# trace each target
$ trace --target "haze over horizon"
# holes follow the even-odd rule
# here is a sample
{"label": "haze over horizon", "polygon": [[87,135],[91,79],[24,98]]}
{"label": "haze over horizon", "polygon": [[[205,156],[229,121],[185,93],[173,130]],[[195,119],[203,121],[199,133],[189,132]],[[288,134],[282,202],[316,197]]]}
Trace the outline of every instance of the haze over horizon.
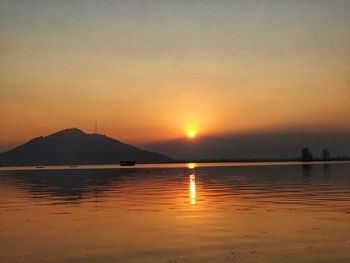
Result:
{"label": "haze over horizon", "polygon": [[[304,138],[312,134],[321,140],[335,135],[344,136],[328,141],[326,147],[340,147],[339,138],[349,138],[350,128],[350,1],[131,1],[20,1],[0,1],[0,152],[10,149],[34,137],[45,135],[70,127],[77,127],[92,133],[97,119],[99,132],[130,144],[149,145],[152,149],[164,142],[171,142],[183,137],[189,129],[197,132],[198,141],[202,138],[248,138],[252,134],[272,135],[276,134],[289,135],[293,138]],[[218,140],[214,148],[225,153],[225,146]],[[295,140],[282,140],[286,148],[295,144]],[[345,143],[340,153],[350,149]]]}
{"label": "haze over horizon", "polygon": [[[310,149],[312,154],[315,159],[322,159],[322,151],[326,149],[330,150],[329,157],[334,158],[349,158],[350,150],[350,134],[319,134],[311,133],[307,134],[289,133],[253,133],[251,134],[229,135],[218,136],[183,137],[171,140],[133,145],[129,145],[132,147],[137,147],[143,150],[163,154],[167,157],[177,160],[222,160],[226,159],[237,160],[246,160],[251,159],[264,160],[271,159],[280,160],[284,159],[288,160],[300,158],[302,149],[306,147]],[[39,155],[39,160],[43,156],[47,156],[58,150],[61,157],[57,159],[54,158],[50,161],[62,162],[62,158],[66,156],[71,156],[70,152],[75,152],[79,149],[85,149],[80,153],[84,156],[88,152],[94,152],[94,156],[104,156],[100,161],[113,163],[118,155],[125,156],[126,152],[116,150],[111,154],[97,154],[97,151],[102,151],[110,149],[110,145],[106,144],[100,145],[100,148],[96,148],[95,138],[100,138],[107,141],[116,142],[123,144],[128,143],[101,133],[89,133],[75,127],[73,127],[54,132],[55,133],[38,136],[3,153],[18,156],[19,151],[25,157]],[[52,138],[60,138],[61,140],[52,145]],[[64,143],[66,146],[66,153],[62,155],[62,149]],[[41,150],[36,144],[41,141]],[[23,161],[15,159],[11,163]],[[72,161],[64,161],[67,163],[72,163]],[[43,154],[43,150],[48,152]]]}

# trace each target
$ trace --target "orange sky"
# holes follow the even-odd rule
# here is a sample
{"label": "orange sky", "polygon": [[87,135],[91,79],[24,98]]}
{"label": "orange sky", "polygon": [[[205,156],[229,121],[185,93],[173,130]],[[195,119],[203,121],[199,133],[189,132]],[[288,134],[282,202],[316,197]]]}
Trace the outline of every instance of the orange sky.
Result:
{"label": "orange sky", "polygon": [[324,132],[331,131],[341,132],[350,131],[350,54],[350,2],[342,1],[303,3],[260,1],[236,1],[180,1],[176,2],[136,1],[103,1],[99,2],[81,1],[58,3],[28,1],[24,3],[0,2],[0,150],[40,135],[44,135],[69,127],[77,127],[92,133],[96,119],[101,133],[132,143],[171,139],[183,136],[188,129],[194,129],[199,134],[245,133],[254,131],[301,130]]}

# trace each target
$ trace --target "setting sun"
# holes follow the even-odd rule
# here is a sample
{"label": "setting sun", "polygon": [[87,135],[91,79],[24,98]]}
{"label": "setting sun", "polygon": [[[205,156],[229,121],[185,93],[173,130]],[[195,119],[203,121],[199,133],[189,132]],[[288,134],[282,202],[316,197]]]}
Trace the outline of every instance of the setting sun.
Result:
{"label": "setting sun", "polygon": [[187,132],[187,136],[190,138],[194,138],[196,136],[196,132],[192,131],[188,131],[190,132]]}

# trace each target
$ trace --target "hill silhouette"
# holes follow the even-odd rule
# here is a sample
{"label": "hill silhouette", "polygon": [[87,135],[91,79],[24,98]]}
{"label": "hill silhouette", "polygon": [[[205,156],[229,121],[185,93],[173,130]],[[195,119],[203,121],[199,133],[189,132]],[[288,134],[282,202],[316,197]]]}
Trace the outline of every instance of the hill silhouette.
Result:
{"label": "hill silhouette", "polygon": [[123,143],[119,141],[101,134],[88,134],[77,128],[72,128],[60,131],[51,135],[38,137],[31,140],[26,143],[19,146],[14,149],[0,154],[0,164],[4,166],[27,165],[60,165],[83,164],[119,164],[119,160],[134,160],[139,163],[158,163],[171,161],[172,159],[164,155],[154,152],[145,151],[131,145]]}

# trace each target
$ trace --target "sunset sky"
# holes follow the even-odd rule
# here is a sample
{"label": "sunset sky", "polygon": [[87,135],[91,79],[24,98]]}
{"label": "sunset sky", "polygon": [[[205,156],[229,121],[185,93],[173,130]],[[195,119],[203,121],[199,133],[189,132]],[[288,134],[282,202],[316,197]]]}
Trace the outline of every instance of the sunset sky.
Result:
{"label": "sunset sky", "polygon": [[199,135],[214,135],[285,131],[325,133],[329,132],[350,133],[350,1],[345,0],[321,1],[261,1],[180,1],[31,1],[0,1],[0,150],[8,149],[33,137],[44,135],[70,127],[77,127],[92,133],[97,119],[99,132],[130,143],[141,143],[174,139],[186,135],[186,131],[193,130]]}

